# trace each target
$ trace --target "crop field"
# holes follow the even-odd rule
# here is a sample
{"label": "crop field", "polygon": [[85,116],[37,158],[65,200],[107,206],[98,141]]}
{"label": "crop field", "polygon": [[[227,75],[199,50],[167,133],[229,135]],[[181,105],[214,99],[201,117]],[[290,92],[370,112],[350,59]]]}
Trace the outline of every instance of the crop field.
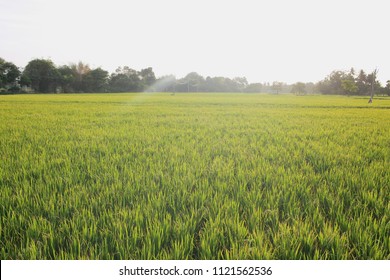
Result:
{"label": "crop field", "polygon": [[0,259],[343,259],[390,259],[390,98],[376,98],[373,104],[367,104],[368,98],[312,95],[308,96],[249,94],[188,94],[141,93],[133,94],[23,95],[0,96]]}

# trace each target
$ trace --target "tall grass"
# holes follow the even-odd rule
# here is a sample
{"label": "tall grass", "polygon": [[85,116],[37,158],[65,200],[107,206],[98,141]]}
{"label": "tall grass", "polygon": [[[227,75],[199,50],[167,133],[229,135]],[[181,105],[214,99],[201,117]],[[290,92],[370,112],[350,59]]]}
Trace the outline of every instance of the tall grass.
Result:
{"label": "tall grass", "polygon": [[156,94],[102,94],[98,95],[32,95],[0,96],[0,259],[390,259],[390,99],[378,100],[370,107],[364,99],[332,96],[283,96],[240,94]]}

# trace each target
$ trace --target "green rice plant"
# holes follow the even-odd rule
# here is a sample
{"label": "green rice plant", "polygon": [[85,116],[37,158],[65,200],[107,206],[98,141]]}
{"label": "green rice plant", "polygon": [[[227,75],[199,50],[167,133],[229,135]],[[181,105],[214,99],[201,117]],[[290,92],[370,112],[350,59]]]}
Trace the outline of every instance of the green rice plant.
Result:
{"label": "green rice plant", "polygon": [[389,187],[390,177],[390,99],[384,98],[368,106],[365,100],[357,97],[232,94],[142,94],[17,95],[0,96],[0,259],[390,259],[390,191]]}

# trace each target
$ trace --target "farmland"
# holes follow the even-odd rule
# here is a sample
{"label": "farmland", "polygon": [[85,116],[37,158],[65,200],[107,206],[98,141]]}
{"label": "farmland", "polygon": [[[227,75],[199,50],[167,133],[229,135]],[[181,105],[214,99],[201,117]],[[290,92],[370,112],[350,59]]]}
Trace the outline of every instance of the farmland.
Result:
{"label": "farmland", "polygon": [[310,96],[243,94],[139,94],[24,95],[0,96],[0,259],[390,259],[390,98],[374,99],[374,104],[367,104],[367,98],[316,95]]}

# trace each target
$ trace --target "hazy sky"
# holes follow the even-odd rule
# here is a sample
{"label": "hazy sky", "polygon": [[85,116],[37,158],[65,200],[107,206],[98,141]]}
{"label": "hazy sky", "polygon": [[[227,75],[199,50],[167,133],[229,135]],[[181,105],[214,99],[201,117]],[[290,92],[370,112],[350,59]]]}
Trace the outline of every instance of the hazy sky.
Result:
{"label": "hazy sky", "polygon": [[390,2],[386,0],[355,1],[341,0],[165,0],[0,0],[0,57],[13,62],[22,68],[33,58],[49,58],[58,65],[81,61],[88,63],[93,67],[101,67],[111,72],[119,66],[127,65],[137,70],[151,66],[157,75],[174,74],[179,78],[194,70],[204,76],[224,76],[229,77],[246,76],[250,82],[281,81],[291,83],[299,81],[320,81],[333,70],[346,70],[353,67],[371,72],[375,67],[379,68],[378,78],[383,82],[390,79]]}

